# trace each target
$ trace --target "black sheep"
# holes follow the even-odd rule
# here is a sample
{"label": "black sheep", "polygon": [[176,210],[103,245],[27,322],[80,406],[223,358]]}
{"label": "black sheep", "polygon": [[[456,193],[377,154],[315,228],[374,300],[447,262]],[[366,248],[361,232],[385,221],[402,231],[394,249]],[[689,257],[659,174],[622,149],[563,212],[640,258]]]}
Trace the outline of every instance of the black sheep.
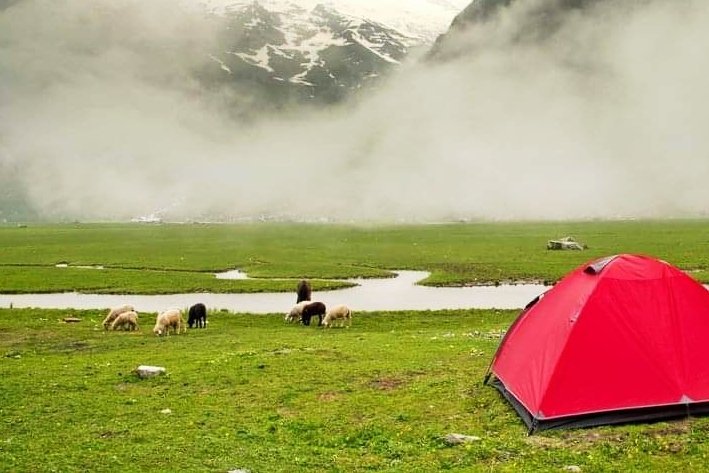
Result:
{"label": "black sheep", "polygon": [[297,303],[304,301],[311,301],[311,287],[309,282],[305,278],[298,283],[297,288]]}
{"label": "black sheep", "polygon": [[197,303],[189,308],[188,317],[188,322],[189,328],[206,328],[207,314],[205,305],[201,303]]}
{"label": "black sheep", "polygon": [[324,303],[320,302],[313,302],[304,306],[302,313],[302,316],[301,320],[304,325],[309,326],[311,317],[316,316],[319,318],[318,326],[322,326],[322,319],[326,312],[326,307]]}

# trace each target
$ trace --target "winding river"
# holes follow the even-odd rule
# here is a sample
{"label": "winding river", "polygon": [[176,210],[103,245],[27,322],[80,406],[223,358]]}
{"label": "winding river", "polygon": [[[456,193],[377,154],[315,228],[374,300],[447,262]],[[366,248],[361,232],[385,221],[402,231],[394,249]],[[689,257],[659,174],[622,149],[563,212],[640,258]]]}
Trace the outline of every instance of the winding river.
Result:
{"label": "winding river", "polygon": [[[349,279],[358,285],[350,288],[313,293],[312,299],[322,301],[327,305],[346,304],[355,311],[435,310],[477,308],[515,309],[523,307],[532,299],[550,288],[546,285],[531,284],[439,288],[422,286],[415,284],[429,276],[427,271],[396,271],[397,277],[381,279]],[[0,294],[0,307],[70,309],[101,309],[131,303],[138,311],[155,312],[172,307],[187,307],[200,301],[212,309],[225,309],[230,311],[261,314],[287,312],[295,302],[295,287],[292,293],[223,294],[205,293],[158,295],[123,295],[68,293],[30,294]],[[246,278],[246,274],[237,270],[216,275],[221,278]]]}

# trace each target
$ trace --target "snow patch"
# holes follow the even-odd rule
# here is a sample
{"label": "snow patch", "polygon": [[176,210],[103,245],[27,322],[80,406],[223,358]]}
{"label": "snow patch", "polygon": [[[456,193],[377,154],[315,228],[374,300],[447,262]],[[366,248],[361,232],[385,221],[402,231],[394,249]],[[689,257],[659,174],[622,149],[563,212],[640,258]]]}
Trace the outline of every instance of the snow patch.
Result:
{"label": "snow patch", "polygon": [[[369,19],[395,29],[409,36],[419,38],[427,43],[432,43],[438,35],[446,32],[454,17],[459,13],[469,4],[471,0],[258,0],[259,4],[270,11],[279,12],[285,12],[310,11],[320,4],[350,16]],[[237,8],[253,4],[253,0],[182,0],[184,4],[207,9],[215,13],[224,12],[230,7]]]}
{"label": "snow patch", "polygon": [[261,48],[251,55],[245,53],[235,52],[227,52],[227,54],[231,54],[236,56],[240,58],[246,62],[250,64],[264,69],[270,72],[274,72],[274,70],[269,64],[269,45],[266,45]]}
{"label": "snow patch", "polygon": [[230,74],[232,73],[231,69],[222,61],[218,58],[210,54],[209,57],[212,60],[216,62],[220,65],[220,68]]}

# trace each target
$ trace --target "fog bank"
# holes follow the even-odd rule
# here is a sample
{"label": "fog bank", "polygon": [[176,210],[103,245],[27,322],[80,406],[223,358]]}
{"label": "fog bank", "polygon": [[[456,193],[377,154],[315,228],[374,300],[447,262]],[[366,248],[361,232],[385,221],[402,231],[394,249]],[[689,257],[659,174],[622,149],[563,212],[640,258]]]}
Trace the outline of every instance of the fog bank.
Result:
{"label": "fog bank", "polygon": [[518,31],[527,21],[530,7],[542,0],[518,1],[497,19],[459,36],[455,48],[468,52],[447,63],[408,64],[372,94],[353,103],[325,110],[306,109],[246,122],[234,119],[234,99],[199,82],[199,71],[208,63],[217,30],[213,19],[177,8],[169,1],[56,1],[22,0],[0,8],[0,169],[6,170],[43,217],[93,220],[124,219],[157,212],[167,219],[233,219],[264,216],[299,219],[422,221],[706,216],[709,188],[704,181],[709,175],[709,91],[705,85],[709,70],[709,4],[701,0],[602,2],[583,12],[573,12],[551,37],[520,43]]}

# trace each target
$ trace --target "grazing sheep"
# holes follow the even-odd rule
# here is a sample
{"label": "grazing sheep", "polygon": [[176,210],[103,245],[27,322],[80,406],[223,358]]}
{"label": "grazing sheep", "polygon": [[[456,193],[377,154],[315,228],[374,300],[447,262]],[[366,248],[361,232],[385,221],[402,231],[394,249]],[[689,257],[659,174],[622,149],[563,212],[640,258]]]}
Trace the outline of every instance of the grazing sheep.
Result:
{"label": "grazing sheep", "polygon": [[344,326],[346,320],[348,323],[347,328],[351,327],[352,316],[352,312],[347,306],[343,305],[338,305],[328,310],[324,318],[323,323],[324,327],[332,327],[337,320],[340,326]]}
{"label": "grazing sheep", "polygon": [[169,309],[159,314],[156,319],[156,323],[153,331],[158,337],[164,334],[169,336],[170,327],[174,329],[175,333],[179,334],[181,329],[186,332],[185,322],[182,318],[182,312],[178,309]]}
{"label": "grazing sheep", "polygon": [[324,303],[320,302],[311,302],[303,307],[301,318],[303,325],[310,326],[310,320],[313,316],[317,316],[319,320],[318,326],[322,325],[322,318],[326,311],[326,307]]}
{"label": "grazing sheep", "polygon": [[139,330],[138,320],[138,315],[135,311],[121,312],[115,319],[111,325],[111,330],[118,330],[119,328],[130,331],[135,330]]}
{"label": "grazing sheep", "polygon": [[297,303],[304,301],[311,301],[311,286],[308,280],[304,279],[298,283],[297,288]]}
{"label": "grazing sheep", "polygon": [[310,301],[303,301],[296,304],[285,316],[285,321],[288,322],[300,321],[302,317],[302,313],[303,309],[306,305],[310,304]]}
{"label": "grazing sheep", "polygon": [[207,311],[205,305],[202,303],[197,303],[189,308],[188,315],[188,325],[190,329],[194,327],[197,328],[206,328],[207,318]]}
{"label": "grazing sheep", "polygon": [[102,323],[105,330],[108,330],[112,323],[118,315],[122,313],[132,311],[136,311],[132,305],[123,305],[123,306],[112,308]]}

